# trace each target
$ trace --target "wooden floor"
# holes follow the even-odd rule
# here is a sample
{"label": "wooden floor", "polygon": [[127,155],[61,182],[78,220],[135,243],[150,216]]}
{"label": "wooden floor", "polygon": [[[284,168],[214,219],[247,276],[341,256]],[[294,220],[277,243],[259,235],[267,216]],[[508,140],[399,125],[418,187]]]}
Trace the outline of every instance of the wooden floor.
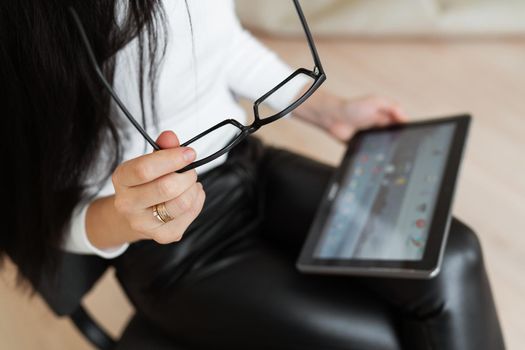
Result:
{"label": "wooden floor", "polygon": [[[390,96],[401,103],[414,120],[469,111],[475,117],[453,212],[476,230],[482,242],[486,263],[496,300],[508,347],[515,350],[521,349],[525,343],[525,276],[525,41],[524,40],[461,41],[417,40],[412,41],[324,40],[319,42],[319,50],[328,75],[327,88],[348,97],[374,93]],[[0,349],[90,349],[89,345],[80,337],[69,322],[55,318],[37,296],[30,300],[13,286],[13,268],[9,263],[0,276]],[[271,125],[260,133],[267,142],[286,147],[336,165],[344,148],[321,133],[292,119]],[[132,310],[109,272],[88,298],[87,303],[114,335],[118,335]],[[308,54],[299,42],[266,39],[267,43],[274,48],[293,65],[308,63]]]}

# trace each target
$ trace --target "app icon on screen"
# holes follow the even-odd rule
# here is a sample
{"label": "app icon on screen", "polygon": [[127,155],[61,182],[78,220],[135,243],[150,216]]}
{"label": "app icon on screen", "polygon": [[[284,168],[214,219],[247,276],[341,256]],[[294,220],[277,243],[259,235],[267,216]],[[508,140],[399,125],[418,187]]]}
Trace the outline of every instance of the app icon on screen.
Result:
{"label": "app icon on screen", "polygon": [[401,186],[406,184],[406,178],[402,177],[398,177],[400,178],[397,178],[395,182],[397,184],[395,185]]}
{"label": "app icon on screen", "polygon": [[419,228],[424,228],[426,225],[426,220],[422,219],[418,219],[416,222],[416,226]]}
{"label": "app icon on screen", "polygon": [[425,245],[425,240],[421,237],[416,234],[412,234],[414,235],[410,235],[407,242],[409,246],[413,246],[417,248],[422,249]]}

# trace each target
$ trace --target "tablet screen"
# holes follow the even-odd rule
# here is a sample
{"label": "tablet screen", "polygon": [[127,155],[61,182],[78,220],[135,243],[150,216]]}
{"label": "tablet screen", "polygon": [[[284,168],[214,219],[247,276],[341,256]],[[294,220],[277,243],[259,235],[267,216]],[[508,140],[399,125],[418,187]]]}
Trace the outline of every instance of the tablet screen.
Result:
{"label": "tablet screen", "polygon": [[456,126],[450,123],[439,125],[423,125],[419,127],[372,133],[363,138],[358,142],[347,171],[341,182],[320,238],[314,249],[314,256],[318,259],[362,259],[385,260],[421,260],[424,254],[430,226]]}

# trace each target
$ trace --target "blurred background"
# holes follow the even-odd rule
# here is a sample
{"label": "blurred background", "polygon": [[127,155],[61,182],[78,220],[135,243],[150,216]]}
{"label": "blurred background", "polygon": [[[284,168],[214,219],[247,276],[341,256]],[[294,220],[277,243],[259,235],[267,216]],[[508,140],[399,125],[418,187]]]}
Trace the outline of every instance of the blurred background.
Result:
{"label": "blurred background", "polygon": [[[309,14],[308,21],[313,32],[319,36],[339,36],[390,37],[408,36],[412,37],[431,36],[489,36],[525,33],[525,1],[518,0],[323,0],[310,0],[301,2],[302,9]],[[296,18],[296,13],[288,1],[276,0],[237,0],[239,16],[251,27],[278,35],[299,35],[301,29],[293,24]]]}
{"label": "blurred background", "polygon": [[[302,0],[302,5],[315,38],[328,78],[325,88],[344,96],[355,97],[370,94],[384,95],[398,101],[413,120],[470,112],[474,118],[454,207],[454,214],[473,228],[480,238],[508,349],[515,350],[522,349],[525,342],[525,301],[525,183],[525,0]],[[0,349],[92,349],[69,321],[55,317],[37,295],[32,298],[14,288],[14,267],[8,263],[0,273]],[[246,26],[293,67],[311,67],[311,59],[291,1],[275,0],[238,0],[238,13]],[[260,136],[268,143],[288,148],[334,165],[339,163],[345,147],[316,129],[290,118],[261,129]],[[132,310],[110,271],[89,295],[85,302],[96,318],[118,337]],[[249,110],[251,103],[243,102]]]}

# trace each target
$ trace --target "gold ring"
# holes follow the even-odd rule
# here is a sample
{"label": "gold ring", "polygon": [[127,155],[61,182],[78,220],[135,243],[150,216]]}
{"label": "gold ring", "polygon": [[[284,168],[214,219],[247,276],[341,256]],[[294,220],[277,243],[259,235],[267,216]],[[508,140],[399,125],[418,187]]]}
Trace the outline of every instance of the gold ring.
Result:
{"label": "gold ring", "polygon": [[173,220],[174,219],[169,213],[166,208],[165,203],[159,203],[161,204],[154,205],[153,208],[153,214],[157,219],[163,223],[166,223]]}

